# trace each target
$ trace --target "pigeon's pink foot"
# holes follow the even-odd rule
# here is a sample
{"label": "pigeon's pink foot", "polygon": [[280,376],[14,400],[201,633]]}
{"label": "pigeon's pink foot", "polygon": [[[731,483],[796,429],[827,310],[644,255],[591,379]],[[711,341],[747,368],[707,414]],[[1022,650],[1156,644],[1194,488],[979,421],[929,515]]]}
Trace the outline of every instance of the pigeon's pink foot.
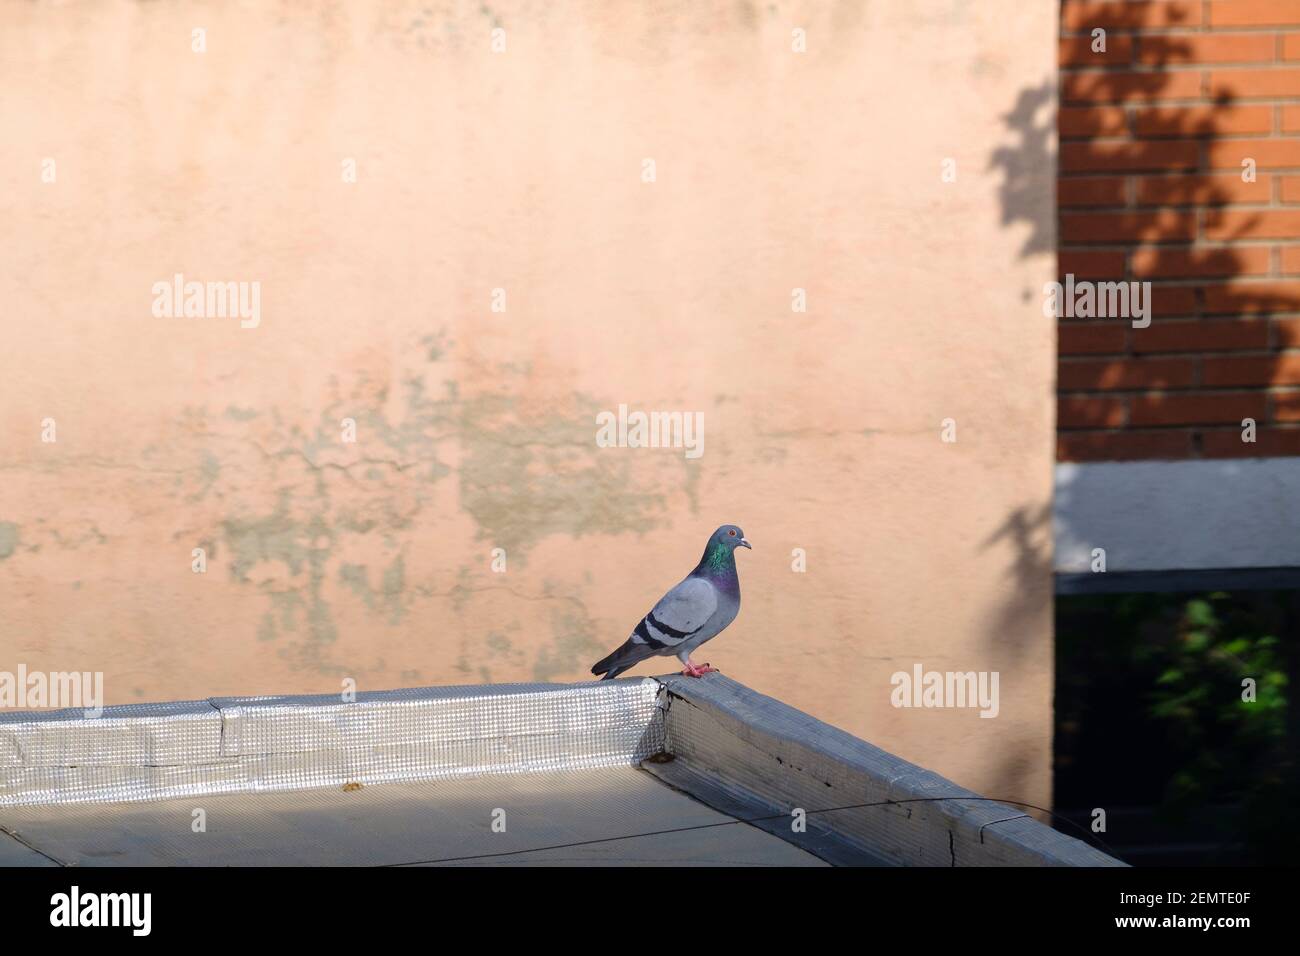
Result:
{"label": "pigeon's pink foot", "polygon": [[717,669],[706,663],[702,665],[696,665],[688,659],[686,666],[681,672],[684,676],[699,677],[712,672],[717,672]]}

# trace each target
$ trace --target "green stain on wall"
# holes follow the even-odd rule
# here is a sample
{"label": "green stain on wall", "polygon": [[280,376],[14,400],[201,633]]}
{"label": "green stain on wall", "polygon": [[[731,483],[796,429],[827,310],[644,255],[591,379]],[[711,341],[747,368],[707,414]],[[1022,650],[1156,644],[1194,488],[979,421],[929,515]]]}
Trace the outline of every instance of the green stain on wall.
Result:
{"label": "green stain on wall", "polygon": [[197,491],[187,497],[187,501],[196,502],[202,500],[214,486],[220,476],[221,468],[220,461],[210,449],[203,449],[198,471],[201,479],[201,484]]}
{"label": "green stain on wall", "polygon": [[547,682],[555,675],[570,672],[576,669],[584,669],[601,654],[601,646],[594,636],[594,626],[584,609],[578,612],[568,608],[552,610],[550,626],[554,639],[553,646],[541,649],[533,665],[533,678],[540,682]]}
{"label": "green stain on wall", "polygon": [[369,586],[366,566],[346,563],[341,566],[339,573],[340,581],[365,602],[368,609],[375,610],[373,593]]}
{"label": "green stain on wall", "polygon": [[14,552],[19,540],[19,526],[12,522],[0,522],[0,560],[8,559]]}
{"label": "green stain on wall", "polygon": [[[447,452],[454,449],[460,509],[473,520],[477,540],[507,549],[513,566],[545,538],[648,531],[664,523],[668,498],[683,494],[695,508],[700,468],[673,451],[598,448],[594,412],[614,404],[577,393],[544,404],[523,401],[532,371],[527,365],[497,364],[461,381],[411,369],[390,381],[363,372],[331,378],[319,416],[303,421],[291,409],[226,406],[220,431],[210,426],[207,410],[189,409],[182,424],[201,441],[188,489],[196,499],[216,492],[226,511],[211,544],[220,540],[232,581],[264,596],[269,605],[251,634],[295,667],[333,675],[343,671],[329,654],[339,635],[330,601],[358,599],[372,617],[394,627],[408,620],[416,602],[449,600],[452,617],[463,617],[479,572],[407,567],[406,558],[413,534],[436,533],[441,517],[432,506],[448,496],[437,484],[452,474]],[[489,639],[461,649],[455,668],[468,677],[489,663],[524,665],[531,657],[538,680],[585,667],[589,657],[604,651],[578,598],[556,596],[555,613],[539,618],[530,604],[530,625],[511,643],[499,621]],[[255,447],[262,459],[254,473],[230,464],[220,443]],[[422,357],[433,363],[447,359],[442,334],[424,337]],[[581,555],[560,584],[560,593],[581,594]],[[357,446],[343,446],[340,423],[345,417],[357,421]],[[378,567],[345,560],[352,554],[373,554],[378,543],[386,556]],[[264,489],[275,489],[275,505],[267,512]]]}
{"label": "green stain on wall", "polygon": [[575,396],[569,411],[540,418],[520,418],[512,396],[495,395],[465,401],[459,434],[466,453],[459,474],[462,508],[474,518],[483,539],[506,549],[512,559],[526,557],[526,551],[547,535],[614,534],[651,529],[661,522],[666,497],[656,490],[656,480],[668,462],[637,450],[599,448],[595,443],[594,411],[602,406],[584,396]]}
{"label": "green stain on wall", "polygon": [[402,602],[402,595],[405,589],[405,561],[402,555],[398,554],[384,572],[381,585],[384,600],[389,612],[389,624],[399,624],[404,616],[404,608]]}
{"label": "green stain on wall", "polygon": [[242,519],[227,519],[222,525],[224,539],[233,552],[230,562],[231,575],[240,581],[247,581],[247,572],[260,561],[283,562],[295,576],[311,558],[313,538],[300,520],[290,514],[290,495],[282,489],[275,512],[261,517]]}
{"label": "green stain on wall", "polygon": [[[333,546],[333,537],[323,516],[316,512],[302,519],[294,516],[290,494],[282,489],[276,509],[271,514],[244,519],[228,519],[222,523],[225,540],[231,551],[230,574],[239,583],[250,583],[248,573],[259,561],[281,563],[295,576],[305,569],[308,577],[307,584],[288,592],[269,586],[263,587],[284,620],[292,625],[297,606],[306,608],[305,640],[281,648],[281,655],[299,667],[313,668],[323,673],[340,674],[342,669],[326,660],[326,647],[337,639],[337,629],[324,595],[327,562]],[[274,640],[277,631],[274,624],[264,618],[258,632],[259,639]]]}
{"label": "green stain on wall", "polygon": [[303,601],[301,595],[294,591],[270,593],[270,596],[273,610],[278,610],[280,614],[280,625],[284,630],[292,632],[297,630],[297,612],[303,608]]}
{"label": "green stain on wall", "polygon": [[404,602],[405,585],[405,560],[399,553],[382,573],[379,588],[372,588],[369,581],[369,573],[366,565],[344,564],[339,570],[340,581],[364,602],[369,611],[378,611],[381,607],[388,612],[388,622],[395,625],[401,623],[406,613]]}

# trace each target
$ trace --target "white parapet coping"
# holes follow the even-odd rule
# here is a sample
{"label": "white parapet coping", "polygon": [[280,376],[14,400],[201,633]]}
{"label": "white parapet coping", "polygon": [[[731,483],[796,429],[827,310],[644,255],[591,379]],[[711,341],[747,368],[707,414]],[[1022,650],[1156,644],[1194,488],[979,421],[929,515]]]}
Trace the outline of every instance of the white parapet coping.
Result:
{"label": "white parapet coping", "polygon": [[[0,807],[157,800],[200,795],[292,790],[637,765],[713,808],[760,827],[833,863],[903,865],[1116,865],[1118,861],[1027,816],[1022,810],[982,799],[943,778],[715,673],[703,679],[668,677],[565,684],[529,684],[413,689],[359,694],[354,702],[334,696],[259,697],[111,707],[96,719],[75,711],[0,714]],[[789,825],[796,809],[807,815],[805,833]]]}
{"label": "white parapet coping", "polygon": [[1092,572],[1094,549],[1104,549],[1107,573],[1216,569],[1296,567],[1300,561],[1300,457],[1233,460],[1217,460],[1063,463],[1056,465],[1054,503],[1054,570],[1060,575]]}
{"label": "white parapet coping", "polygon": [[807,837],[793,841],[832,862],[938,866],[1007,865],[1115,866],[1124,864],[1103,852],[1038,822],[1020,808],[989,800],[938,775],[718,674],[702,680],[677,676],[661,679],[667,693],[666,750],[676,758],[671,763],[642,765],[709,804],[733,813],[745,806],[767,808],[774,818],[761,823],[764,829],[789,839],[794,808],[805,812]]}

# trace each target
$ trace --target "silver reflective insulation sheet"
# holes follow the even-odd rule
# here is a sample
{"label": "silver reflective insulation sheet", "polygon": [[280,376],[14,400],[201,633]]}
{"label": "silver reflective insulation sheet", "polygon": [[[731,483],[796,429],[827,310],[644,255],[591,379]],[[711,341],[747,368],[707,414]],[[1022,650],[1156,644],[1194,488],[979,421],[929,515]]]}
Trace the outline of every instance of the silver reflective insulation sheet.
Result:
{"label": "silver reflective insulation sheet", "polygon": [[0,713],[0,806],[152,800],[191,795],[309,788],[633,765],[663,748],[663,720],[657,704],[658,682],[649,679],[564,685],[530,684],[397,690],[359,694],[352,703],[335,696],[240,697],[106,708],[97,719],[78,711]]}

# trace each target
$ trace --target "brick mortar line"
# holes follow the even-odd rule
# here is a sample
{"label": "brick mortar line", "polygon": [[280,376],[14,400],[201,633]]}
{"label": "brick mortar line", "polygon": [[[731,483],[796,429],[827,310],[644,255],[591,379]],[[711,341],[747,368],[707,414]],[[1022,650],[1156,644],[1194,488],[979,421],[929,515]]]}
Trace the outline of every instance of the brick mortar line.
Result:
{"label": "brick mortar line", "polygon": [[1105,389],[1063,389],[1057,386],[1057,398],[1111,398],[1127,400],[1134,398],[1187,398],[1189,394],[1199,397],[1225,397],[1229,395],[1237,395],[1241,398],[1263,397],[1267,395],[1290,395],[1300,393],[1300,384],[1269,385],[1188,385],[1172,388],[1168,385],[1135,386],[1131,388]]}
{"label": "brick mortar line", "polygon": [[[1092,203],[1085,205],[1059,204],[1061,209],[1066,215],[1078,215],[1090,213],[1115,215],[1128,213],[1135,214],[1164,211],[1189,212],[1204,208],[1219,210],[1245,212],[1290,211],[1300,212],[1300,201],[1289,203],[1276,203],[1262,202],[1254,204],[1242,203],[1224,204],[1176,203],[1129,205],[1119,205],[1112,203]],[[1248,240],[1218,240],[1198,239],[1194,240],[1171,240],[1187,243],[1222,243],[1245,244]],[[1280,238],[1275,240],[1250,240],[1267,242],[1288,243],[1298,240]],[[1063,248],[1070,243],[1062,242]]]}
{"label": "brick mortar line", "polygon": [[[1060,96],[1060,108],[1075,110],[1082,109],[1101,109],[1148,108],[1170,111],[1203,108],[1221,105],[1212,100],[1201,96],[1178,98],[1151,98],[1140,96],[1132,96],[1120,99],[1089,100],[1077,99],[1070,99]],[[1232,100],[1234,106],[1264,106],[1271,105],[1294,106],[1300,105],[1300,97],[1258,96]]]}
{"label": "brick mortar line", "polygon": [[1118,93],[1099,89],[1078,91],[1073,94],[1062,87],[1058,91],[1058,108],[1071,111],[1088,110],[1143,109],[1171,112],[1176,110],[1215,109],[1225,113],[1255,107],[1300,105],[1300,93],[1253,93],[1231,94],[1230,100],[1204,94],[1181,96],[1166,96],[1159,92],[1154,94],[1136,89]]}
{"label": "brick mortar line", "polygon": [[[1128,176],[1138,177],[1143,176],[1154,179],[1183,179],[1217,177],[1222,178],[1241,177],[1240,166],[1214,166],[1208,169],[1188,169],[1183,166],[1175,166],[1169,169],[1127,169],[1122,166],[1113,172],[1103,169],[1057,169],[1057,179],[1116,179]],[[1277,176],[1296,176],[1296,170],[1300,170],[1300,165],[1294,166],[1267,166],[1257,172],[1273,174]]]}
{"label": "brick mortar line", "polygon": [[[1156,362],[1184,358],[1233,358],[1300,357],[1300,339],[1293,344],[1281,342],[1275,343],[1271,337],[1267,337],[1268,344],[1222,345],[1217,344],[1197,345],[1172,342],[1168,348],[1137,348],[1135,343],[1144,341],[1136,337],[1136,333],[1149,330],[1134,329],[1134,336],[1126,336],[1126,344],[1095,351],[1078,351],[1062,352],[1057,356],[1060,364],[1070,361],[1081,362],[1118,358],[1131,360]],[[1273,332],[1265,320],[1205,320],[1209,322],[1219,321],[1223,324],[1257,327],[1252,331]],[[1071,327],[1088,326],[1089,331],[1100,331],[1107,320],[1086,320],[1082,322],[1063,322],[1058,328],[1062,331]],[[1200,325],[1200,322],[1187,322],[1183,325]]]}
{"label": "brick mortar line", "polygon": [[[1162,349],[1150,351],[1140,351],[1130,346],[1124,346],[1116,350],[1110,350],[1083,352],[1062,352],[1058,354],[1058,361],[1113,358],[1158,360],[1167,358],[1192,357],[1219,357],[1252,356],[1259,357],[1300,349],[1300,345],[1250,346],[1242,348],[1236,348],[1229,346],[1211,346]],[[1099,323],[1106,320],[1095,320]]]}
{"label": "brick mortar line", "polygon": [[[1129,240],[1117,240],[1112,238],[1092,240],[1082,239],[1061,240],[1058,244],[1058,251],[1076,252],[1099,251],[1108,245],[1127,242],[1133,250],[1142,249],[1156,249],[1173,250],[1206,243],[1210,241],[1202,237],[1192,239],[1155,237],[1156,238],[1136,238]],[[1291,239],[1251,238],[1242,238],[1229,241],[1241,247],[1270,246],[1276,242],[1291,242]],[[1139,214],[1158,209],[1169,209],[1174,207],[1139,207],[1135,209],[1126,209],[1119,212],[1103,213],[1112,215],[1130,213]],[[1078,211],[1072,211],[1069,215],[1086,215]],[[1300,209],[1292,210],[1288,207],[1282,211],[1300,211]],[[1097,215],[1102,215],[1103,211],[1098,210]],[[1189,207],[1192,211],[1198,207]]]}
{"label": "brick mortar line", "polygon": [[[1183,245],[1206,249],[1229,249],[1233,247],[1260,244],[1293,247],[1300,242],[1300,237],[1272,239],[1245,238],[1226,240],[1213,239],[1173,240]],[[1116,207],[1107,213],[1114,216],[1116,208],[1121,213],[1141,214],[1159,210],[1190,211],[1201,208],[1221,209],[1232,211],[1237,206],[1202,206],[1198,204],[1185,205],[1175,205],[1128,207]],[[1147,244],[1148,240],[1100,240],[1089,245],[1089,251],[1105,251],[1104,244],[1108,242],[1115,252],[1130,251]],[[1097,207],[1071,207],[1064,211],[1069,215],[1087,214],[1095,209],[1099,214],[1103,211]],[[1239,204],[1241,212],[1257,212],[1273,208],[1264,205],[1246,206]],[[1287,206],[1279,207],[1284,211],[1300,211],[1300,207]],[[1078,240],[1074,240],[1059,243],[1064,250]]]}
{"label": "brick mortar line", "polygon": [[[1161,323],[1213,323],[1218,320],[1230,323],[1249,321],[1267,321],[1271,319],[1300,319],[1300,312],[1272,312],[1261,315],[1245,312],[1213,312],[1208,315],[1166,315],[1152,317],[1152,324]],[[1060,319],[1062,328],[1118,320],[1095,319]],[[1138,352],[1143,355],[1165,354],[1165,352],[1144,352]],[[1134,329],[1134,332],[1141,332],[1141,329]],[[1117,321],[1129,321],[1125,319]]]}
{"label": "brick mortar line", "polygon": [[[1300,202],[1273,204],[1262,201],[1258,203],[1149,203],[1122,205],[1110,203],[1096,203],[1085,205],[1061,205],[1062,214],[1073,216],[1093,214],[1099,215],[1143,215],[1163,212],[1190,213],[1205,209],[1230,212],[1300,211]],[[1243,237],[1225,240],[1200,236],[1190,239],[1171,237],[1159,239],[1105,240],[1061,240],[1060,247],[1065,248],[1085,243],[1094,249],[1097,243],[1111,243],[1118,246],[1127,244],[1130,249],[1151,244],[1167,245],[1172,243],[1213,247],[1260,244],[1283,244],[1297,242],[1295,238],[1259,238]]]}
{"label": "brick mortar line", "polygon": [[[1201,349],[1189,349],[1183,352],[1140,353],[1136,354],[1127,353],[1066,354],[1058,356],[1058,366],[1063,365],[1079,366],[1111,364],[1118,360],[1141,363],[1146,362],[1154,363],[1169,360],[1186,361],[1192,359],[1254,359],[1284,357],[1300,357],[1300,345],[1275,347],[1253,348],[1233,350]],[[1094,391],[1097,389],[1082,389],[1082,391]],[[1230,386],[1205,386],[1211,388]],[[1299,381],[1292,387],[1300,387]]]}
{"label": "brick mortar line", "polygon": [[[1234,432],[1240,433],[1242,425],[1225,423],[1217,424],[1208,423],[1191,425],[1159,426],[1142,425],[1132,426],[1071,426],[1061,425],[1058,420],[1057,429],[1061,434],[1078,435],[1089,435],[1132,436],[1202,432],[1212,432],[1224,434]],[[1285,431],[1296,431],[1292,424],[1285,422],[1267,422],[1256,420],[1257,427]]]}
{"label": "brick mortar line", "polygon": [[[1220,175],[1229,176],[1234,168],[1240,170],[1241,166],[1216,166],[1207,168],[1176,166],[1158,170],[1142,169],[1126,166],[1120,161],[1110,167],[1093,169],[1061,169],[1057,178],[1069,179],[1098,178],[1109,176],[1161,176],[1166,178]],[[1275,167],[1263,167],[1260,172],[1293,177],[1300,175],[1300,166],[1279,166]],[[1261,200],[1257,203],[1239,202],[1238,205],[1253,205],[1270,204],[1274,202],[1270,196],[1270,200]],[[1215,207],[1229,204],[1201,202],[1192,205]],[[1299,201],[1277,203],[1282,206],[1293,205]]]}
{"label": "brick mortar line", "polygon": [[[1292,272],[1277,274],[1245,274],[1235,273],[1228,275],[1209,274],[1202,277],[1194,276],[1161,276],[1134,273],[1130,264],[1122,275],[1116,274],[1093,273],[1086,277],[1092,280],[1116,280],[1121,278],[1140,279],[1155,283],[1185,280],[1223,283],[1232,280],[1234,276],[1247,277],[1264,280],[1272,279],[1283,280],[1300,280],[1300,273]],[[1073,243],[1060,245],[1058,253],[1108,252],[1115,253],[1148,250],[1186,252],[1195,251],[1222,251],[1223,247],[1212,247],[1198,244],[1162,245],[1151,243],[1134,243],[1123,249],[1114,249],[1104,246],[1094,246]],[[1257,244],[1240,242],[1230,249],[1273,248],[1267,244]],[[1293,310],[1283,310],[1300,312],[1300,306]]]}
{"label": "brick mortar line", "polygon": [[1158,75],[1174,73],[1213,72],[1231,70],[1236,71],[1245,70],[1261,72],[1279,72],[1300,70],[1300,60],[1260,60],[1246,61],[1240,60],[1187,63],[1154,64],[1140,61],[1116,62],[1095,65],[1061,64],[1058,56],[1058,70],[1062,75],[1079,76],[1122,74]]}
{"label": "brick mortar line", "polygon": [[[1153,291],[1163,288],[1195,288],[1203,286],[1215,286],[1236,285],[1244,294],[1249,286],[1265,287],[1279,284],[1300,285],[1300,277],[1259,275],[1247,275],[1234,274],[1229,276],[1183,277],[1168,277],[1134,276],[1133,278],[1152,283]],[[1300,301],[1295,306],[1278,310],[1286,312],[1300,312]],[[1120,281],[1116,279],[1110,280],[1101,279],[1097,281]]]}
{"label": "brick mortar line", "polygon": [[[1208,430],[1227,432],[1241,429],[1240,424],[1227,422],[1201,422],[1164,425],[1145,424],[1112,426],[1108,425],[1086,425],[1070,426],[1058,425],[1059,429],[1074,432],[1089,432],[1115,434],[1139,432],[1158,432]],[[1257,425],[1286,430],[1300,430],[1300,422],[1292,421],[1263,422],[1257,419]]]}
{"label": "brick mortar line", "polygon": [[[1278,246],[1292,248],[1300,241],[1300,237],[1282,239],[1245,238],[1230,240],[1197,239],[1193,240],[1166,240],[1179,245],[1158,245],[1149,240],[1099,240],[1082,246],[1079,240],[1060,241],[1058,251],[1099,251],[1130,252],[1145,248],[1160,248],[1167,249],[1180,248],[1210,250],[1228,250],[1241,247]],[[1193,210],[1204,207],[1195,205],[1185,206],[1166,206],[1114,207],[1104,210],[1100,207],[1069,207],[1069,215],[1081,215],[1095,210],[1098,214],[1135,213],[1164,210]],[[1262,206],[1244,207],[1240,211],[1259,211],[1273,207]],[[1214,206],[1209,208],[1230,210],[1234,207]],[[1292,206],[1282,206],[1283,211],[1292,211]],[[1293,210],[1300,213],[1300,206]]]}
{"label": "brick mortar line", "polygon": [[[1235,346],[1231,345],[1184,346],[1179,348],[1181,343],[1172,343],[1170,348],[1138,350],[1134,345],[1127,345],[1095,351],[1081,351],[1061,352],[1058,357],[1063,361],[1067,359],[1092,359],[1110,356],[1145,359],[1175,358],[1181,356],[1232,356],[1274,354],[1281,352],[1300,349],[1300,342],[1293,344]],[[1099,319],[1060,323],[1058,331],[1085,326],[1087,331],[1097,332],[1105,328],[1114,328],[1103,324],[1110,320]],[[1257,326],[1256,331],[1269,331],[1267,320],[1228,320],[1221,320],[1228,325]],[[1194,321],[1182,324],[1189,326],[1198,326],[1203,323]],[[1139,329],[1132,332],[1149,331]]]}
{"label": "brick mortar line", "polygon": [[[1159,391],[1154,389],[1144,390],[1103,390],[1081,391],[1077,390],[1057,391],[1058,400],[1070,399],[1077,400],[1112,399],[1119,401],[1130,401],[1137,398],[1187,398],[1212,397],[1221,393],[1231,392],[1242,398],[1250,398],[1255,397],[1266,398],[1276,393],[1269,391],[1284,388],[1287,386],[1261,386],[1257,387],[1245,386],[1204,386],[1190,385],[1185,388],[1171,389],[1164,387]],[[1292,393],[1283,391],[1279,394],[1287,395]]]}
{"label": "brick mortar line", "polygon": [[[1078,216],[1091,214],[1104,215],[1114,215],[1120,213],[1139,215],[1163,211],[1188,213],[1200,210],[1210,210],[1226,212],[1300,212],[1300,200],[1280,201],[1270,199],[1257,202],[1212,203],[1191,201],[1185,202],[1146,202],[1134,205],[1117,203],[1111,201],[1082,204],[1059,204],[1063,215]],[[1235,240],[1227,240],[1202,238],[1198,241],[1223,243],[1246,242],[1248,237]],[[1293,237],[1278,237],[1267,241],[1285,243],[1298,241]],[[1165,241],[1193,242],[1193,240],[1171,238]],[[1081,240],[1064,240],[1065,244]],[[1262,241],[1258,238],[1250,241]]]}
{"label": "brick mortar line", "polygon": [[1286,132],[1282,133],[1268,132],[1224,132],[1198,134],[1176,133],[1165,135],[1135,134],[1066,134],[1059,137],[1061,142],[1093,142],[1108,145],[1121,145],[1193,143],[1202,144],[1207,140],[1219,142],[1243,141],[1256,142],[1300,142],[1300,133]]}
{"label": "brick mortar line", "polygon": [[[1058,353],[1058,370],[1068,364],[1079,364],[1088,361],[1104,364],[1119,362],[1134,362],[1172,360],[1190,361],[1206,359],[1247,358],[1266,358],[1275,357],[1282,351],[1266,353],[1226,350],[1220,348],[1181,352],[1152,352],[1138,353],[1128,352]],[[1062,389],[1058,386],[1058,395],[1093,394],[1102,390],[1096,389]],[[1263,386],[1242,386],[1261,388],[1296,388],[1300,385],[1267,385]],[[1196,385],[1188,387],[1211,389],[1229,387]],[[1107,393],[1129,391],[1125,389],[1105,389]]]}
{"label": "brick mortar line", "polygon": [[1108,42],[1111,37],[1134,38],[1152,37],[1195,38],[1214,38],[1221,34],[1229,34],[1233,36],[1267,36],[1300,34],[1300,23],[1293,23],[1273,25],[1215,25],[1176,27],[1147,27],[1126,25],[1110,26],[1099,23],[1089,27],[1075,28],[1068,27],[1063,23],[1058,23],[1058,37],[1062,39],[1091,39],[1091,29],[1105,29]]}
{"label": "brick mortar line", "polygon": [[1265,74],[1300,71],[1300,59],[1283,61],[1228,61],[1173,63],[1150,63],[1137,61],[1085,65],[1060,63],[1058,58],[1057,66],[1059,74],[1073,76],[1107,76],[1128,74],[1153,77],[1175,74],[1212,74],[1218,72],[1256,72]]}
{"label": "brick mortar line", "polygon": [[1057,399],[1073,398],[1080,399],[1113,398],[1119,400],[1130,400],[1136,398],[1181,398],[1209,394],[1221,396],[1230,393],[1244,398],[1253,397],[1266,397],[1277,394],[1286,396],[1300,393],[1300,385],[1271,385],[1267,386],[1191,386],[1181,389],[1171,389],[1163,387],[1102,390],[1056,389]]}

